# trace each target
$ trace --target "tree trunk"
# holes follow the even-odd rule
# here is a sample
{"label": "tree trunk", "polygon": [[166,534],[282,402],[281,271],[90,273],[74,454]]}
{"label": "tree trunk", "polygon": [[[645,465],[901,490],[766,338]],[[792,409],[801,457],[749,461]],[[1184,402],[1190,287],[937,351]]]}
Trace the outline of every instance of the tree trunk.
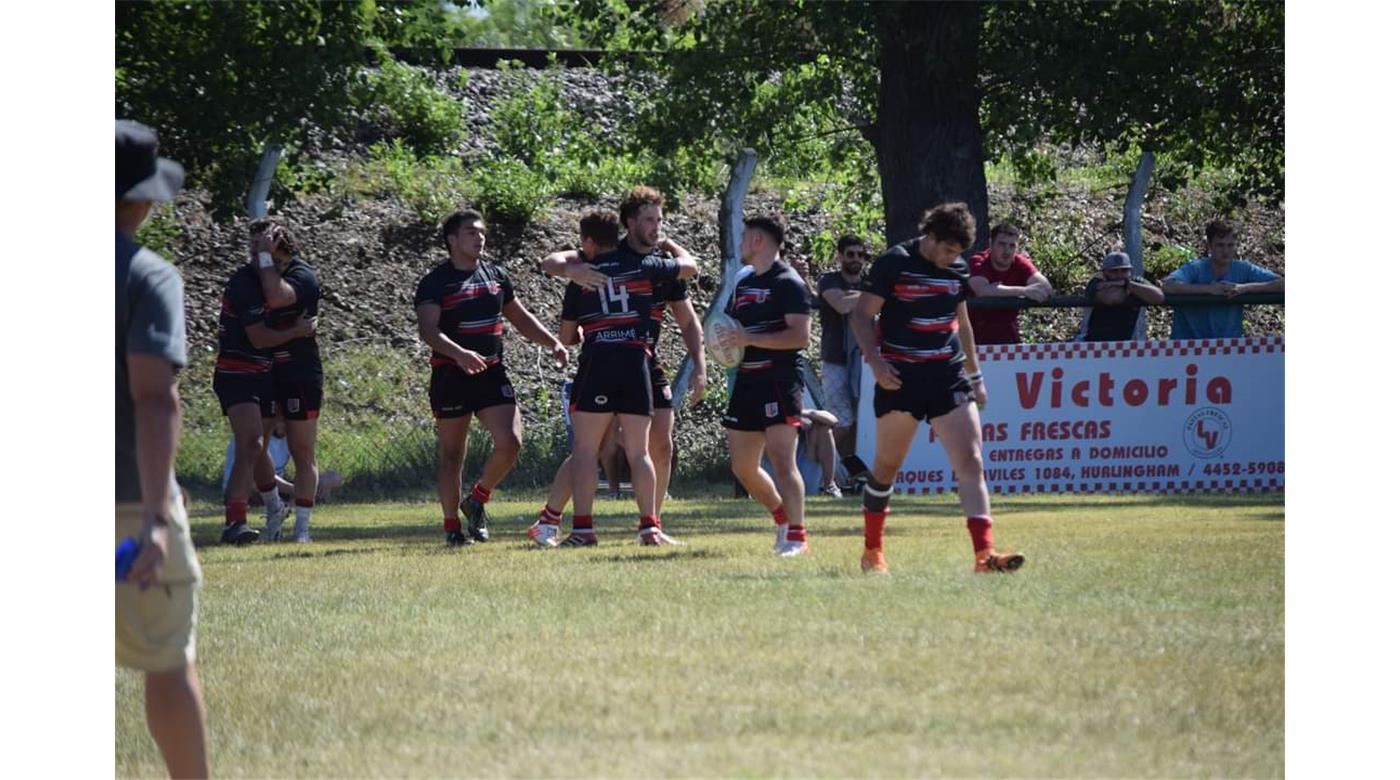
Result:
{"label": "tree trunk", "polygon": [[978,221],[976,244],[984,244],[987,233],[987,198],[979,116],[980,95],[977,85],[977,59],[981,20],[981,4],[956,2],[918,3],[906,2],[890,8],[881,28],[880,80],[876,147],[886,220],[885,239],[891,244],[914,237],[923,210],[944,202],[966,202]]}
{"label": "tree trunk", "polygon": [[1124,209],[1123,232],[1124,250],[1132,260],[1132,274],[1141,277],[1144,273],[1144,259],[1142,245],[1141,212],[1156,159],[1151,151],[1143,151],[1127,196]]}

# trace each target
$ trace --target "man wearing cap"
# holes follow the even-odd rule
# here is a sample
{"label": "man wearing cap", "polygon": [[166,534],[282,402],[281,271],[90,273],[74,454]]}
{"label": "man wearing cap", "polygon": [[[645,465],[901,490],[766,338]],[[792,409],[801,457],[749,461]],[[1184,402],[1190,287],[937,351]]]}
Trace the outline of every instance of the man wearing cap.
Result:
{"label": "man wearing cap", "polygon": [[1143,304],[1160,304],[1165,299],[1162,291],[1142,277],[1131,275],[1132,264],[1128,254],[1115,251],[1104,258],[1101,265],[1102,275],[1090,280],[1084,295],[1096,302],[1085,321],[1084,341],[1125,341],[1145,338]]}
{"label": "man wearing cap", "polygon": [[150,213],[153,202],[171,200],[183,184],[184,170],[176,162],[158,157],[158,138],[152,129],[133,121],[116,121],[116,542],[132,537],[140,547],[125,579],[116,583],[116,660],[119,665],[145,672],[147,724],[173,777],[207,777],[204,705],[195,666],[195,593],[202,579],[173,467],[180,422],[180,406],[175,372],[186,363],[182,281],[177,271],[153,252],[135,243],[133,235]]}

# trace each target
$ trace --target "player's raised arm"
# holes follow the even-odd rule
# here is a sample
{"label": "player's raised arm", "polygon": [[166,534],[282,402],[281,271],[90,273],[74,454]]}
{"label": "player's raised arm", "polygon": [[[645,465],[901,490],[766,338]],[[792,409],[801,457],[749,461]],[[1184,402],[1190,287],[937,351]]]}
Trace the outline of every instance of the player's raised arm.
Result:
{"label": "player's raised arm", "polygon": [[283,278],[282,271],[291,260],[291,242],[276,223],[268,219],[260,219],[249,226],[253,234],[250,250],[266,306],[270,308],[282,308],[294,305],[297,301],[297,291]]}

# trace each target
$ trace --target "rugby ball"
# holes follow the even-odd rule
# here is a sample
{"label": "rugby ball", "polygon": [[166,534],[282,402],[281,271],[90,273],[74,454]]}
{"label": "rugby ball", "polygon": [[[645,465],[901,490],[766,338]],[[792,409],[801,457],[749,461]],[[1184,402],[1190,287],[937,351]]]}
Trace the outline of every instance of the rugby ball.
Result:
{"label": "rugby ball", "polygon": [[736,366],[742,359],[744,348],[740,347],[725,348],[720,345],[719,334],[723,329],[737,330],[742,328],[734,318],[723,312],[715,312],[706,324],[704,333],[706,345],[715,363],[724,368],[730,368]]}

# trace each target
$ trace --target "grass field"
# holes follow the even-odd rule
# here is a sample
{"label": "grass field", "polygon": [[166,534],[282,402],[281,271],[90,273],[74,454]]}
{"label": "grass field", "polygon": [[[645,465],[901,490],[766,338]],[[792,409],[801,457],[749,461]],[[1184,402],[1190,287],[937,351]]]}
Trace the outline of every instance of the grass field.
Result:
{"label": "grass field", "polygon": [[[1028,564],[1016,575],[972,575],[970,545],[953,500],[896,498],[886,545],[892,576],[868,579],[858,572],[862,528],[856,500],[809,502],[813,555],[792,561],[773,557],[771,521],[751,501],[687,500],[667,505],[668,530],[689,543],[682,548],[638,549],[629,504],[602,501],[598,549],[545,551],[528,548],[522,532],[539,501],[494,501],[496,542],[456,551],[443,547],[432,504],[329,505],[317,510],[314,545],[212,546],[220,519],[210,510],[195,515],[206,579],[200,610],[199,661],[209,713],[213,772],[225,776],[1115,776],[1282,776],[1284,755],[1284,531],[1282,497],[1066,497],[994,500],[998,543],[1027,552]],[[118,669],[116,683],[116,774],[162,775],[159,757],[143,726],[140,677]]]}

